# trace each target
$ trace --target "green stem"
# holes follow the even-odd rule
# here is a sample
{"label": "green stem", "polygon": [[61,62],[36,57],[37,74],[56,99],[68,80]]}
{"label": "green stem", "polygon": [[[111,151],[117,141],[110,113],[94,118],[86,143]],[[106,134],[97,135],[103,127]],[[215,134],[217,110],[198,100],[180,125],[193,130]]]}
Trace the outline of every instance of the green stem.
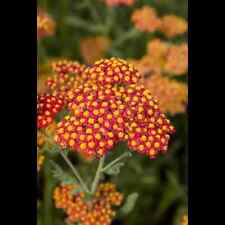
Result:
{"label": "green stem", "polygon": [[119,46],[128,40],[133,38],[137,37],[140,33],[137,29],[133,28],[127,32],[124,32],[126,33],[120,35],[118,39],[116,39],[112,45],[112,48],[115,48]]}
{"label": "green stem", "polygon": [[125,158],[130,157],[133,155],[129,152],[126,152],[114,160],[102,169],[102,172],[105,172],[106,171],[118,162]]}
{"label": "green stem", "polygon": [[84,182],[79,173],[73,165],[69,159],[62,151],[63,150],[59,150],[60,154],[63,158],[69,167],[70,167],[76,178],[80,183],[82,187],[82,188],[85,192],[90,193],[90,192],[87,186]]}
{"label": "green stem", "polygon": [[103,156],[99,161],[98,167],[96,173],[94,180],[92,184],[91,193],[94,194],[96,190],[100,180],[103,166],[104,166],[105,156]]}
{"label": "green stem", "polygon": [[84,20],[80,18],[76,17],[72,16],[74,17],[69,17],[66,19],[66,23],[73,26],[84,29],[90,32],[95,33],[99,33],[104,34],[106,30],[106,27],[104,25],[98,24],[91,24],[91,23]]}

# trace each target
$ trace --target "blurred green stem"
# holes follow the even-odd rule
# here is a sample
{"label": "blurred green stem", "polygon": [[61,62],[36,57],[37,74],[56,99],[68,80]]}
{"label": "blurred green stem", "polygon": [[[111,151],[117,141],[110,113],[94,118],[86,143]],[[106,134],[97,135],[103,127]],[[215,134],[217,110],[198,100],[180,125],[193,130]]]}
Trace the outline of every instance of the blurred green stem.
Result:
{"label": "blurred green stem", "polygon": [[84,20],[78,17],[74,17],[74,16],[72,17],[68,17],[66,20],[67,24],[80,28],[82,28],[90,32],[94,33],[98,33],[103,34],[107,33],[107,30],[105,26],[101,24],[91,24],[91,23]]}
{"label": "blurred green stem", "polygon": [[99,161],[98,167],[96,173],[94,180],[92,184],[91,193],[94,194],[96,190],[100,180],[103,166],[104,166],[105,156],[103,156]]}
{"label": "blurred green stem", "polygon": [[67,156],[60,150],[59,149],[60,154],[63,158],[69,167],[70,167],[76,178],[80,183],[82,187],[82,188],[86,193],[90,193],[90,192],[87,186],[81,177],[79,173],[73,165]]}
{"label": "blurred green stem", "polygon": [[128,40],[133,39],[131,38],[135,38],[141,34],[137,29],[133,28],[132,29],[126,32],[125,32],[118,37],[119,38],[115,40],[112,45],[112,48],[114,48],[118,47]]}

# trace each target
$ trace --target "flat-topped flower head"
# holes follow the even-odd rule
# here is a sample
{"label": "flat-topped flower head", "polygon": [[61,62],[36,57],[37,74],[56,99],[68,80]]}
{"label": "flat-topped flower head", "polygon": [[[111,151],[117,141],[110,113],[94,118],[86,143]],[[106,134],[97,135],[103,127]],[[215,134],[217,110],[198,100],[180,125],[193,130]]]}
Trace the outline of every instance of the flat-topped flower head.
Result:
{"label": "flat-topped flower head", "polygon": [[110,225],[116,213],[114,209],[115,206],[120,206],[123,201],[123,195],[116,190],[116,186],[111,183],[103,183],[98,186],[97,190],[94,194],[93,198],[90,200],[85,200],[85,195],[83,192],[79,192],[76,194],[72,194],[72,191],[76,190],[77,186],[73,185],[62,185],[56,188],[54,192],[53,197],[56,207],[64,210],[67,216],[66,222],[71,223],[81,223],[84,225]]}
{"label": "flat-topped flower head", "polygon": [[164,33],[168,38],[172,38],[178,35],[180,35],[186,32],[188,28],[188,26],[187,21],[183,18],[179,17],[175,15],[166,15],[161,19],[162,21],[160,28],[160,31]]}
{"label": "flat-topped flower head", "polygon": [[63,100],[61,99],[48,94],[42,94],[37,96],[37,128],[44,128],[51,124],[53,121],[58,112],[60,112],[62,109],[64,105]]}
{"label": "flat-topped flower head", "polygon": [[134,24],[134,25],[139,31],[146,32],[154,32],[159,29],[161,25],[161,21],[156,12],[154,8],[151,7],[146,5],[141,8],[134,11],[132,15],[131,20]]}
{"label": "flat-topped flower head", "polygon": [[37,12],[37,35],[38,39],[48,36],[52,36],[54,34],[55,30],[55,23],[53,19],[42,9],[38,9]]}
{"label": "flat-topped flower head", "polygon": [[96,62],[90,67],[85,70],[85,74],[87,78],[96,82],[102,85],[109,84],[113,84],[111,85],[117,84],[126,85],[133,84],[137,83],[140,78],[140,74],[139,73],[133,65],[128,63],[127,61],[117,58],[111,58],[109,59],[103,59]]}

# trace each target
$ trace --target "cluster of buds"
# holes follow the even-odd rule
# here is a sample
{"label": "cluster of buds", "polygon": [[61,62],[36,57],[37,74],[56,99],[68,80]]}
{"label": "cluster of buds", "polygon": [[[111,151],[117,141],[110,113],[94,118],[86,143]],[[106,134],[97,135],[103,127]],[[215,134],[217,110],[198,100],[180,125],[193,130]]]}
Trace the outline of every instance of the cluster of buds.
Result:
{"label": "cluster of buds", "polygon": [[92,64],[96,61],[102,58],[110,47],[111,43],[111,40],[107,37],[101,36],[98,36],[94,37],[90,37],[82,39],[81,38],[80,45],[80,51],[83,58],[87,64]]}
{"label": "cluster of buds", "polygon": [[58,112],[60,112],[62,109],[64,105],[63,102],[63,100],[57,97],[47,94],[42,94],[37,96],[37,128],[44,128],[51,124],[53,121]]}
{"label": "cluster of buds", "polygon": [[107,6],[111,7],[123,5],[126,6],[132,6],[135,2],[135,0],[104,0]]}
{"label": "cluster of buds", "polygon": [[147,54],[140,59],[138,60],[133,60],[129,61],[132,62],[137,68],[140,72],[143,78],[147,73],[148,74],[160,73],[175,76],[183,75],[187,73],[188,65],[188,47],[186,43],[179,44],[177,45],[164,42],[159,39],[154,39],[148,43],[147,48]]}
{"label": "cluster of buds", "polygon": [[179,113],[183,113],[186,111],[186,107],[188,94],[188,89],[186,84],[182,82],[179,82],[173,79],[169,79],[168,77],[163,76],[159,74],[154,74],[150,76],[142,79],[142,82],[145,87],[150,90],[153,95],[159,99],[160,99],[160,103],[159,105],[162,112],[167,113],[174,114]]}
{"label": "cluster of buds", "polygon": [[127,141],[130,149],[153,158],[159,153],[166,151],[170,135],[174,132],[174,128],[159,109],[158,104],[149,91],[136,83],[139,81],[140,76],[136,69],[131,65],[120,59],[111,58],[113,59],[100,60],[84,72],[89,76],[89,81],[68,93],[68,109],[71,111],[71,115],[65,117],[57,126],[55,140],[62,148],[68,148],[75,151],[81,152],[90,156],[95,156],[100,157],[106,154],[119,141]]}
{"label": "cluster of buds", "polygon": [[140,31],[145,32],[152,32],[159,31],[163,33],[166,37],[170,38],[183,34],[187,31],[188,26],[187,25],[187,21],[184,19],[174,15],[166,15],[161,18],[158,16],[155,9],[149,6],[146,5],[141,8],[134,11],[131,17],[131,21],[133,22],[135,27]]}
{"label": "cluster of buds", "polygon": [[62,185],[56,188],[54,192],[53,197],[56,207],[64,210],[67,215],[67,219],[66,219],[68,223],[80,223],[83,225],[110,225],[115,215],[115,211],[113,207],[121,205],[123,200],[123,195],[116,190],[116,186],[111,183],[104,183],[99,185],[91,200],[86,200],[85,193],[81,192],[77,192],[76,194],[71,193],[79,186],[73,185]]}
{"label": "cluster of buds", "polygon": [[54,34],[55,30],[55,23],[53,19],[42,9],[38,9],[37,12],[37,38],[40,39],[47,36],[52,36]]}

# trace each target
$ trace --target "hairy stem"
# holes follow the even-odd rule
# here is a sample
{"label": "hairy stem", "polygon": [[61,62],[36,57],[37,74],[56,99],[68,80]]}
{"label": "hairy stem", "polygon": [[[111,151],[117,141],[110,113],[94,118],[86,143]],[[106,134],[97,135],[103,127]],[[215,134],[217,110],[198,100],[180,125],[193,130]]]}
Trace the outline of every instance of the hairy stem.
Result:
{"label": "hairy stem", "polygon": [[73,165],[67,156],[60,150],[59,149],[60,154],[63,158],[69,167],[70,167],[76,178],[80,183],[82,188],[86,193],[90,193],[90,192],[87,186],[84,182],[79,173]]}
{"label": "hairy stem", "polygon": [[91,193],[94,194],[96,190],[100,180],[103,166],[104,166],[105,156],[103,156],[99,161],[98,167],[96,173],[94,180],[92,184]]}
{"label": "hairy stem", "polygon": [[106,166],[102,169],[102,173],[103,172],[107,170],[120,161],[125,158],[130,157],[133,155],[129,152],[126,152],[111,162]]}

